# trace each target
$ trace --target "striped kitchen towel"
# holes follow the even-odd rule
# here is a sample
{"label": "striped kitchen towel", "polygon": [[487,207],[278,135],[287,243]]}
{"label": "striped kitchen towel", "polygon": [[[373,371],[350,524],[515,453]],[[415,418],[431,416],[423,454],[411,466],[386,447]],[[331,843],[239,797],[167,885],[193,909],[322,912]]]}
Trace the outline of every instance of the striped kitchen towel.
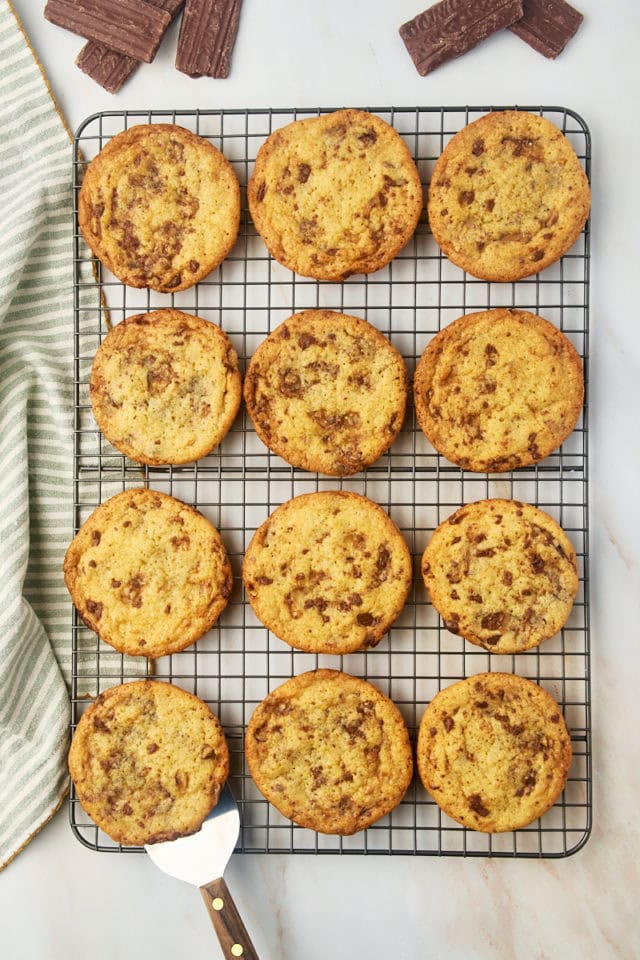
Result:
{"label": "striped kitchen towel", "polygon": [[72,206],[71,137],[9,0],[0,0],[0,309],[0,870],[54,814],[66,792],[68,780],[66,765],[70,709],[68,690],[71,666],[71,606],[60,569],[65,551],[72,537],[73,391]]}

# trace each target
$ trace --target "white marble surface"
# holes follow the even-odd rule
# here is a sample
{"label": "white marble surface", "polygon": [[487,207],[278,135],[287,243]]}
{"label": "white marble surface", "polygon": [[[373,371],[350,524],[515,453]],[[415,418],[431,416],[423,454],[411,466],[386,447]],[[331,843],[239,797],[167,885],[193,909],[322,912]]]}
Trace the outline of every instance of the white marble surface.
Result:
{"label": "white marble surface", "polygon": [[[396,104],[555,103],[573,107],[587,119],[594,139],[591,377],[591,538],[595,827],[587,847],[569,860],[538,862],[398,858],[249,856],[233,857],[227,876],[262,960],[351,960],[355,957],[398,958],[579,960],[640,957],[638,798],[640,794],[638,655],[640,533],[635,493],[640,475],[637,402],[640,377],[640,331],[637,306],[640,135],[638,131],[640,8],[633,0],[575,0],[586,15],[583,28],[557,62],[546,61],[507,32],[425,79],[417,76],[398,37],[396,27],[422,9],[421,0],[246,1],[229,81],[190,80],[173,70],[171,52],[176,30],[153,66],[145,67],[117,98],[109,97],[76,70],[72,62],[82,43],[42,20],[42,2],[14,0],[72,128],[93,111],[115,108]],[[0,877],[0,953],[9,960],[134,957],[138,960],[220,957],[219,949],[196,891],[164,876],[145,857],[101,855],[86,850],[72,837],[65,807]]]}

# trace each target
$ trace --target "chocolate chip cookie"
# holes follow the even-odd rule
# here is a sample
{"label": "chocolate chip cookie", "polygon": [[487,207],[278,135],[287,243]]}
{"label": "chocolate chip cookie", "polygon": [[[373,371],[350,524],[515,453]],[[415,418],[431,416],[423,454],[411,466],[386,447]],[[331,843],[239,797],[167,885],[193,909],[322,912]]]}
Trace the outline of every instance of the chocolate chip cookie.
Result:
{"label": "chocolate chip cookie", "polygon": [[578,588],[578,574],[575,550],[560,526],[547,514],[533,506],[513,500],[492,499],[466,504],[438,526],[424,552],[421,569],[425,585],[448,630],[493,653],[520,653],[538,645],[558,632],[569,618]]}
{"label": "chocolate chip cookie", "polygon": [[84,523],[68,548],[64,562],[64,577],[73,601],[84,622],[106,642],[122,653],[156,658],[184,649],[209,630],[227,604],[232,588],[232,572],[224,545],[217,530],[200,512],[176,499],[155,491],[143,488],[124,491],[101,504]]}
{"label": "chocolate chip cookie", "polygon": [[295,467],[336,476],[353,475],[376,461],[391,445],[401,428],[406,408],[408,376],[401,356],[385,336],[365,320],[325,310],[309,310],[288,318],[261,343],[251,360],[245,377],[244,394],[247,409],[259,437],[270,449]]}
{"label": "chocolate chip cookie", "polygon": [[179,126],[168,124],[141,124],[122,132],[111,139],[89,165],[85,173],[79,198],[78,221],[81,232],[95,256],[124,283],[133,287],[146,287],[163,292],[175,292],[192,286],[210,273],[229,253],[237,238],[240,212],[240,189],[233,168],[219,150],[206,140]]}
{"label": "chocolate chip cookie", "polygon": [[366,828],[396,807],[402,799],[412,778],[413,761],[407,728],[396,705],[368,682],[335,670],[316,670],[292,678],[271,692],[255,710],[248,725],[245,742],[245,751],[250,773],[261,792],[284,816],[303,826],[322,833],[348,835]]}
{"label": "chocolate chip cookie", "polygon": [[95,355],[90,380],[90,397],[95,419],[108,440],[124,454],[140,462],[152,465],[179,464],[193,461],[208,454],[226,435],[237,413],[241,398],[241,382],[236,353],[227,335],[215,324],[177,310],[167,309],[129,317],[111,329]]}
{"label": "chocolate chip cookie", "polygon": [[376,645],[402,610],[411,584],[412,564],[409,550],[400,532],[389,516],[375,503],[359,494],[335,491],[313,493],[296,497],[279,507],[255,533],[244,557],[243,578],[248,598],[256,615],[274,634],[295,648],[315,653],[344,654]]}
{"label": "chocolate chip cookie", "polygon": [[419,775],[426,789],[444,812],[468,828],[489,833],[516,830],[539,818],[555,803],[565,786],[572,759],[571,741],[561,710],[553,698],[535,683],[513,674],[485,673],[465,679],[442,690],[427,707],[420,724],[417,748],[417,763]]}
{"label": "chocolate chip cookie", "polygon": [[545,319],[527,312],[500,308],[467,315],[452,322],[431,340],[418,363],[414,380],[414,401],[419,425],[436,450],[465,470],[499,472],[537,463],[559,447],[573,429],[582,409],[584,390],[582,363],[577,352],[567,337]]}
{"label": "chocolate chip cookie", "polygon": [[476,277],[492,281],[514,281],[537,273],[560,258],[574,244],[587,219],[590,205],[590,190],[587,178],[573,148],[561,131],[545,118],[522,111],[508,110],[489,114],[466,126],[448,143],[436,164],[429,188],[428,215],[434,238],[451,261]]}
{"label": "chocolate chip cookie", "polygon": [[220,723],[201,699],[169,683],[146,680],[127,683],[110,689],[99,696],[80,718],[69,752],[69,770],[81,805],[101,829],[117,842],[129,845],[140,845],[170,840],[196,832],[216,804],[229,772],[229,752]]}
{"label": "chocolate chip cookie", "polygon": [[248,204],[255,226],[275,259],[297,273],[321,280],[340,281],[353,274],[370,273],[383,267],[404,247],[415,231],[423,206],[421,182],[416,166],[403,139],[389,124],[373,114],[350,109],[294,122],[272,133],[258,151],[254,172],[248,186]]}

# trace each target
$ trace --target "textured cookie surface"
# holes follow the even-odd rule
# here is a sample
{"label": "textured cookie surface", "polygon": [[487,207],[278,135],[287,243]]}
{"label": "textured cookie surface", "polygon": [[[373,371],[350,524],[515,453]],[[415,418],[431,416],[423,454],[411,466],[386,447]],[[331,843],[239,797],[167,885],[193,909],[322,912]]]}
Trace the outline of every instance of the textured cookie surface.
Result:
{"label": "textured cookie surface", "polygon": [[260,148],[248,190],[249,208],[255,225],[275,259],[300,274],[322,280],[339,281],[355,273],[370,273],[382,267],[402,249],[413,234],[422,210],[422,191],[419,173],[405,143],[396,131],[379,117],[362,111],[344,110],[330,114],[295,122],[273,133]]}
{"label": "textured cookie surface", "polygon": [[249,414],[259,437],[272,450],[295,467],[338,476],[353,474],[374,462],[392,443],[402,426],[407,400],[407,373],[401,355],[381,333],[365,320],[329,311],[309,310],[291,317],[274,330],[258,348],[251,360],[245,377],[244,394]]}
{"label": "textured cookie surface", "polygon": [[173,839],[196,832],[216,803],[229,772],[229,753],[221,725],[203,701],[173,685],[154,681],[136,681],[112,688],[100,695],[82,716],[74,735],[69,755],[69,769],[82,807],[111,838],[123,844],[140,845]]}
{"label": "textured cookie surface", "polygon": [[544,512],[530,505],[511,500],[491,499],[465,505],[437,527],[422,558],[422,575],[433,604],[441,615],[448,630],[494,653],[518,653],[536,646],[559,631],[569,617],[578,588],[578,576],[575,550],[559,525]]}
{"label": "textured cookie surface", "polygon": [[570,737],[559,706],[547,692],[533,682],[512,674],[488,673],[468,678],[441,691],[428,706],[420,724],[417,748],[417,767],[423,784],[439,806],[450,816],[468,828],[485,832],[502,832],[521,828],[541,816],[553,805],[565,786],[572,758]]}
{"label": "textured cookie surface", "polygon": [[134,489],[118,494],[99,506],[84,523],[67,550],[64,563],[65,581],[81,617],[102,639],[121,652],[155,658],[183,649],[204,634],[216,620],[228,602],[233,580],[226,551],[218,532],[204,516],[191,507],[169,496],[147,489]]}
{"label": "textured cookie surface", "polygon": [[324,833],[348,835],[363,829],[379,819],[399,804],[411,780],[413,765],[412,752],[406,727],[396,705],[368,682],[334,670],[317,670],[292,678],[270,693],[252,715],[246,734],[245,751],[251,775],[264,796],[286,817],[305,827]]}
{"label": "textured cookie surface", "polygon": [[428,215],[434,238],[450,260],[476,277],[489,280],[508,281],[535,274],[560,258],[575,242],[587,218],[590,204],[590,187],[573,148],[563,133],[547,119],[524,112],[504,111],[489,114],[468,125],[451,140],[438,160],[429,186]]}
{"label": "textured cookie surface", "polygon": [[221,441],[231,427],[241,401],[241,382],[236,353],[226,334],[215,324],[169,308],[127,318],[110,331],[96,353],[91,373],[90,394],[94,414],[102,431],[114,446],[134,460],[153,465],[186,463],[206,455]]}
{"label": "textured cookie surface", "polygon": [[78,213],[80,230],[94,254],[122,281],[132,287],[148,287],[163,292],[173,292],[188,288],[203,278],[227,256],[236,240],[239,225],[240,195],[238,180],[229,162],[211,143],[178,126],[167,124],[138,125],[115,136],[91,162],[84,176],[79,199]]}
{"label": "textured cookie surface", "polygon": [[411,556],[400,532],[388,515],[376,504],[364,497],[351,492],[319,492],[294,498],[278,508],[256,532],[246,552],[243,564],[243,578],[248,597],[257,616],[275,634],[293,647],[312,652],[340,654],[375,646],[403,608],[412,579]]}
{"label": "textured cookie surface", "polygon": [[582,362],[571,342],[552,324],[538,316],[519,310],[494,309],[462,317],[447,326],[430,341],[417,366],[414,382],[414,397],[417,417],[422,430],[436,449],[451,461],[467,470],[499,472],[538,462],[558,447],[573,429],[581,411],[584,393]]}

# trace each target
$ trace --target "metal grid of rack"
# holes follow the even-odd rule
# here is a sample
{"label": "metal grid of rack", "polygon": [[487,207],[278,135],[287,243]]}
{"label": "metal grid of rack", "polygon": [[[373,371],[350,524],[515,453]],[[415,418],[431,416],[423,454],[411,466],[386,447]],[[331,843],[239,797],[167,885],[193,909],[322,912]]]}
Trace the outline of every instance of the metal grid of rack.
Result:
{"label": "metal grid of rack", "polygon": [[[566,857],[586,843],[591,827],[591,769],[588,536],[588,380],[589,224],[567,256],[540,274],[518,282],[497,284],[476,280],[449,262],[439,250],[423,219],[408,246],[383,270],[338,284],[321,283],[294,275],[270,258],[249,217],[244,192],[258,148],[269,133],[295,119],[326,112],[323,108],[217,111],[114,111],[92,115],[79,127],[74,146],[75,243],[74,252],[75,335],[74,521],[76,530],[99,503],[121,490],[146,485],[194,504],[218,527],[229,552],[237,581],[228,607],[212,631],[186,651],[150,663],[118,654],[89,631],[73,612],[72,729],[91,696],[132,677],[151,675],[177,684],[205,699],[223,723],[231,751],[231,786],[240,806],[242,827],[237,851],[526,857]],[[560,450],[535,466],[493,476],[462,471],[437,454],[417,427],[412,410],[394,446],[375,464],[354,478],[334,479],[294,469],[262,446],[243,408],[230,434],[211,455],[187,467],[144,468],[119,454],[99,433],[89,404],[88,379],[93,356],[108,327],[127,316],[170,305],[218,323],[231,336],[243,369],[259,342],[286,317],[302,309],[322,307],[365,317],[386,334],[403,355],[410,374],[431,336],[456,317],[477,310],[510,305],[540,314],[564,330],[584,360],[587,399],[581,420]],[[567,786],[559,802],[540,820],[514,833],[491,835],[467,830],[441,812],[416,778],[399,808],[352,838],[320,835],[287,821],[256,791],[243,757],[243,732],[254,708],[269,691],[293,675],[319,666],[333,667],[370,680],[396,702],[414,738],[424,709],[439,689],[464,677],[488,670],[514,672],[540,683],[561,705],[571,733],[574,757]],[[338,658],[294,651],[267,631],[256,619],[243,593],[240,572],[242,555],[255,530],[278,505],[300,493],[343,488],[367,495],[388,511],[402,531],[416,561],[413,587],[402,615],[376,648]],[[83,168],[115,133],[137,123],[178,123],[216,144],[233,164],[243,188],[243,210],[238,244],[219,268],[195,288],[171,295],[127,288],[92,260],[77,230],[77,199]],[[429,601],[419,573],[419,559],[435,526],[465,502],[496,496],[529,501],[552,515],[566,531],[578,553],[580,588],[572,614],[560,634],[522,655],[494,656],[447,632]],[[435,162],[451,135],[494,107],[371,108],[404,136],[426,186]],[[520,107],[547,117],[565,132],[589,175],[590,135],[582,118],[563,107]],[[69,813],[73,832],[87,847],[102,851],[140,850],[115,844],[86,817],[72,788]]]}

